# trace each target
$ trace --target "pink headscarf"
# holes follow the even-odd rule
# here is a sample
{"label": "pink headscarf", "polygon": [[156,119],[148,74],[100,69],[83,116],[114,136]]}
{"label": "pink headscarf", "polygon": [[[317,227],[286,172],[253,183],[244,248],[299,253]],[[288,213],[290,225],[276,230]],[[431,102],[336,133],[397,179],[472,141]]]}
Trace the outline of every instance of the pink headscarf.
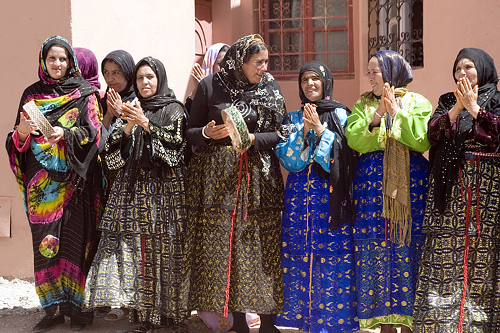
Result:
{"label": "pink headscarf", "polygon": [[229,47],[230,46],[224,43],[217,43],[215,44],[214,44],[209,48],[205,54],[204,59],[202,65],[202,69],[205,75],[206,76],[212,74],[213,74],[213,65],[214,65],[220,51],[220,50],[223,46],[227,46]]}

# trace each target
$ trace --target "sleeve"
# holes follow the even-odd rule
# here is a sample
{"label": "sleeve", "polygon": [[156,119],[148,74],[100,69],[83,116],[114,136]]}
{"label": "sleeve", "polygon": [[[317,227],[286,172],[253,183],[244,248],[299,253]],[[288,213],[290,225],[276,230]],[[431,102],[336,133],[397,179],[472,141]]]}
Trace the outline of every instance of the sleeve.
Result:
{"label": "sleeve", "polygon": [[475,122],[474,127],[475,138],[479,141],[484,142],[490,145],[498,147],[499,143],[500,127],[500,116],[493,114],[482,108],[481,108],[479,112]]}
{"label": "sleeve", "polygon": [[385,145],[385,124],[382,120],[379,127],[373,127],[370,131],[370,125],[373,120],[373,116],[379,104],[379,101],[363,96],[354,104],[352,112],[347,118],[347,125],[345,128],[345,134],[349,145],[352,149],[362,153],[366,153],[381,150],[383,150]]}
{"label": "sleeve", "polygon": [[186,144],[183,134],[184,132],[186,121],[186,115],[183,106],[177,103],[171,103],[165,108],[163,112],[168,112],[168,121],[163,124],[157,124],[151,121],[150,120],[149,125],[151,140],[151,162],[156,163],[165,164],[169,166],[177,166],[181,160]]}
{"label": "sleeve", "polygon": [[133,132],[134,134],[135,126],[132,130],[130,136],[127,136],[123,131],[125,124],[121,119],[118,119],[112,131],[108,136],[104,146],[104,150],[102,154],[105,166],[109,170],[115,171],[125,166],[126,161],[130,155],[133,145],[134,137]]}
{"label": "sleeve", "polygon": [[413,151],[424,152],[430,148],[430,144],[427,135],[427,128],[428,122],[432,113],[432,105],[426,98],[421,95],[414,93],[408,93],[403,97],[402,102],[403,106],[395,116],[393,124],[393,128],[390,135],[407,146]]}
{"label": "sleeve", "polygon": [[313,160],[320,164],[323,169],[327,172],[331,171],[330,170],[331,149],[334,142],[335,137],[335,133],[331,131],[325,127],[325,129],[321,137],[322,138],[318,138],[319,143],[315,145],[314,151],[312,155]]}
{"label": "sleeve", "polygon": [[31,134],[32,133],[29,133],[24,143],[21,146],[21,143],[19,139],[17,130],[14,130],[12,134],[12,141],[17,151],[21,152],[25,152],[30,148]]}
{"label": "sleeve", "polygon": [[298,172],[304,170],[309,163],[312,148],[312,144],[308,144],[304,139],[302,118],[299,116],[297,111],[291,111],[288,115],[285,122],[287,124],[294,123],[296,131],[293,131],[289,136],[287,140],[283,139],[274,147],[274,151],[283,167],[290,172]]}
{"label": "sleeve", "polygon": [[202,134],[202,129],[208,122],[207,118],[209,111],[208,103],[208,99],[207,78],[204,78],[200,83],[197,90],[193,101],[191,106],[190,115],[186,130],[186,137],[190,145],[200,146],[205,145],[212,143],[210,139],[205,139]]}

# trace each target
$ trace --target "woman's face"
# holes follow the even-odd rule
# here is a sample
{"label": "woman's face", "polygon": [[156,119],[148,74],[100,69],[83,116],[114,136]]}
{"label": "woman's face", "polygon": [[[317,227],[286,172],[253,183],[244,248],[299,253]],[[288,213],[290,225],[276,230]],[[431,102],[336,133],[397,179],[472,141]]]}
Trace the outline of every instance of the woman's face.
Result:
{"label": "woman's face", "polygon": [[268,61],[268,53],[267,49],[263,49],[259,53],[252,55],[250,59],[246,62],[242,64],[242,69],[245,76],[246,76],[250,83],[254,84],[259,83],[263,75],[267,71]]}
{"label": "woman's face", "polygon": [[323,83],[320,77],[316,72],[312,71],[306,71],[301,75],[300,85],[303,92],[305,96],[309,101],[314,102],[323,99]]}
{"label": "woman's face", "polygon": [[57,45],[53,45],[48,51],[46,56],[45,63],[47,71],[51,78],[55,79],[59,79],[65,76],[68,68],[69,62],[68,55],[65,48]]}
{"label": "woman's face", "polygon": [[455,73],[454,76],[457,81],[461,78],[466,77],[468,78],[472,87],[473,87],[477,84],[478,80],[477,75],[477,70],[475,66],[473,61],[469,58],[461,58],[458,62],[455,69]]}
{"label": "woman's face", "polygon": [[113,61],[109,60],[104,63],[103,71],[102,70],[105,81],[109,88],[113,88],[117,92],[123,91],[126,87],[128,82],[120,66]]}
{"label": "woman's face", "polygon": [[157,90],[158,79],[155,73],[149,65],[143,65],[138,69],[136,77],[136,83],[138,90],[140,94],[143,98],[147,98],[155,95]]}
{"label": "woman's face", "polygon": [[220,64],[224,57],[227,52],[228,51],[222,51],[221,53],[220,51],[217,57],[213,66],[213,73],[221,72],[220,71],[221,69]]}
{"label": "woman's face", "polygon": [[372,57],[369,62],[368,65],[368,69],[367,73],[370,84],[371,84],[373,93],[377,96],[381,96],[383,91],[384,83],[384,82],[381,70],[378,59],[376,57]]}

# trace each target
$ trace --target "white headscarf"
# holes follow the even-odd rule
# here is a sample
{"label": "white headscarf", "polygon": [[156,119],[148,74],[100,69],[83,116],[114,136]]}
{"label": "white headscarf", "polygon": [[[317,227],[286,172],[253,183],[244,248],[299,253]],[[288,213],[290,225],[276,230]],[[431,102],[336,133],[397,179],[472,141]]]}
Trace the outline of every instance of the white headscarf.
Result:
{"label": "white headscarf", "polygon": [[206,76],[212,74],[213,74],[213,65],[214,65],[220,51],[220,50],[223,46],[227,46],[229,47],[230,46],[224,43],[217,43],[215,44],[214,44],[209,48],[205,54],[204,59],[202,65],[202,69],[205,75]]}

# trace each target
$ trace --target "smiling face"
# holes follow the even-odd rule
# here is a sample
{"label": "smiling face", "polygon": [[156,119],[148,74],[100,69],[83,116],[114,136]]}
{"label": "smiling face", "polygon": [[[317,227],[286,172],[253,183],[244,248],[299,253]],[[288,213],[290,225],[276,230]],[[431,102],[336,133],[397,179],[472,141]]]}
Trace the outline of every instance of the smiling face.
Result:
{"label": "smiling face", "polygon": [[263,74],[267,71],[268,61],[268,53],[267,49],[263,49],[258,53],[252,55],[248,61],[242,64],[242,69],[245,76],[246,76],[250,83],[254,84],[259,83],[262,78]]}
{"label": "smiling face", "polygon": [[477,85],[478,79],[477,74],[477,70],[474,63],[471,59],[467,58],[461,58],[458,62],[456,66],[454,76],[457,81],[461,78],[466,77],[468,78],[472,87],[476,86]]}
{"label": "smiling face", "polygon": [[137,71],[136,78],[136,82],[137,88],[140,94],[143,98],[147,98],[155,95],[157,90],[158,79],[155,73],[149,65],[142,65]]}
{"label": "smiling face", "polygon": [[126,87],[128,82],[120,66],[113,61],[109,60],[105,61],[102,72],[104,77],[105,81],[109,88],[113,88],[117,92],[122,92]]}
{"label": "smiling face", "polygon": [[51,78],[55,79],[59,79],[65,76],[68,69],[69,63],[68,55],[65,48],[55,45],[48,50],[47,55],[45,60],[45,64],[47,69],[47,71]]}
{"label": "smiling face", "polygon": [[320,77],[316,72],[312,71],[306,71],[301,75],[300,85],[303,92],[305,96],[309,101],[314,102],[323,99],[323,83]]}
{"label": "smiling face", "polygon": [[384,82],[381,70],[378,59],[376,57],[372,57],[369,62],[368,65],[368,69],[367,74],[373,93],[377,96],[381,96],[383,91],[384,83]]}

